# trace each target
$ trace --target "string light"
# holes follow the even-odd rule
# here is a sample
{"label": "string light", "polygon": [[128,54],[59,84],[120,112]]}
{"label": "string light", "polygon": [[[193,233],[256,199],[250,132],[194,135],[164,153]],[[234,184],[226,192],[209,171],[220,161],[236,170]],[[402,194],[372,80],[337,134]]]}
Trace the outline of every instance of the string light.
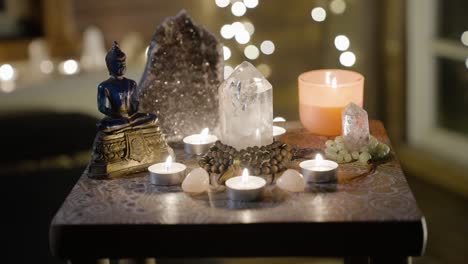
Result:
{"label": "string light", "polygon": [[259,49],[254,45],[248,45],[244,50],[244,55],[249,59],[254,60],[258,58],[259,56]]}
{"label": "string light", "polygon": [[234,70],[233,67],[232,67],[228,65],[227,65],[225,66],[224,67],[224,79],[226,79],[231,75]]}
{"label": "string light", "polygon": [[222,8],[226,7],[230,4],[230,0],[215,0],[215,4],[219,7]]}
{"label": "string light", "polygon": [[0,66],[0,80],[7,81],[8,81],[12,80],[15,74],[15,71],[13,67],[9,64],[2,64],[4,65]]}
{"label": "string light", "polygon": [[272,71],[270,66],[266,64],[259,64],[257,67],[257,69],[266,77],[264,78],[268,78],[271,74]]}
{"label": "string light", "polygon": [[320,7],[316,7],[312,9],[311,14],[313,20],[317,22],[321,22],[325,20],[326,18],[326,12],[324,8]]}
{"label": "string light", "polygon": [[348,49],[350,45],[350,42],[348,38],[344,35],[337,35],[334,40],[334,44],[337,49],[341,51],[344,51]]}
{"label": "string light", "polygon": [[45,74],[50,74],[52,73],[54,69],[54,65],[53,65],[52,61],[48,60],[45,60],[41,62],[39,66],[40,67],[40,71]]}
{"label": "string light", "polygon": [[226,39],[230,39],[234,37],[235,33],[232,26],[228,24],[227,24],[223,26],[222,27],[220,31],[221,36]]}
{"label": "string light", "polygon": [[273,42],[269,40],[266,40],[261,43],[260,48],[263,54],[264,53],[265,55],[269,55],[273,53],[275,49],[275,46]]}
{"label": "string light", "polygon": [[60,72],[66,75],[70,75],[78,73],[79,69],[79,66],[76,60],[70,59],[61,63]]}
{"label": "string light", "polygon": [[253,35],[253,34],[255,30],[255,28],[253,24],[249,22],[244,22],[243,25],[245,30],[251,35]]}
{"label": "string light", "polygon": [[246,7],[249,8],[255,8],[258,4],[258,0],[245,0],[243,1]]}
{"label": "string light", "polygon": [[350,51],[346,51],[341,54],[339,58],[340,62],[343,66],[350,67],[354,65],[356,61],[356,57],[354,53]]}
{"label": "string light", "polygon": [[461,37],[461,41],[463,45],[468,46],[468,31],[466,31],[462,33]]}
{"label": "string light", "polygon": [[337,14],[341,14],[345,12],[346,8],[346,4],[344,0],[332,0],[329,6],[332,13]]}
{"label": "string light", "polygon": [[231,56],[231,51],[228,47],[224,46],[223,47],[223,56],[225,61],[228,60]]}
{"label": "string light", "polygon": [[233,15],[238,17],[243,16],[246,12],[246,7],[243,2],[235,2],[231,7],[231,11]]}
{"label": "string light", "polygon": [[250,40],[250,34],[245,30],[243,30],[237,33],[236,33],[235,37],[236,41],[240,44],[245,44],[249,42]]}

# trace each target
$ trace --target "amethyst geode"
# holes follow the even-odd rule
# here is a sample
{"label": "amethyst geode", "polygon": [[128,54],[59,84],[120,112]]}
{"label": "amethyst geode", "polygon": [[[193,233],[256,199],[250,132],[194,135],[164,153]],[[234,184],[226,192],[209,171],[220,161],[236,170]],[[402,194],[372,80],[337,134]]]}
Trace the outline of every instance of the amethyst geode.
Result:
{"label": "amethyst geode", "polygon": [[153,113],[158,116],[161,128],[169,141],[179,141],[185,136],[200,132],[205,126],[212,130],[216,128],[218,119],[218,88],[223,79],[223,71],[224,63],[222,49],[222,45],[213,35],[203,28],[195,25],[185,11],[181,11],[176,16],[165,19],[162,24],[158,26],[149,47],[146,67],[139,84],[139,97],[142,111]]}

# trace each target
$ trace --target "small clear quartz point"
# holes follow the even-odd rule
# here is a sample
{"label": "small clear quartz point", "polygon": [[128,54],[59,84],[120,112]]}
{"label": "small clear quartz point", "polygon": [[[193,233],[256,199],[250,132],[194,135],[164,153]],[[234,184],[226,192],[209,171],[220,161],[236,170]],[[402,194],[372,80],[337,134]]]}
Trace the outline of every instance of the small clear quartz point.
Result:
{"label": "small clear quartz point", "polygon": [[343,141],[348,151],[354,151],[359,150],[363,147],[369,145],[369,126],[368,115],[366,111],[357,105],[353,103],[349,103],[344,109],[342,113],[342,131]]}

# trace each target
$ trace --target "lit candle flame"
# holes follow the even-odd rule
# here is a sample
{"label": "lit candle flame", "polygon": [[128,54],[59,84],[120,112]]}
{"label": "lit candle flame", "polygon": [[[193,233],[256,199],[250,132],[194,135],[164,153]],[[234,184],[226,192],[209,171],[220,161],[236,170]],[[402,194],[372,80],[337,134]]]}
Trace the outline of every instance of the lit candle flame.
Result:
{"label": "lit candle flame", "polygon": [[336,77],[333,77],[332,81],[331,79],[331,87],[334,89],[338,88],[337,87],[337,82]]}
{"label": "lit candle flame", "polygon": [[248,169],[244,168],[243,173],[242,171],[241,181],[244,185],[245,184],[248,182],[249,173]]}
{"label": "lit candle flame", "polygon": [[319,162],[323,161],[323,159],[322,155],[318,153],[317,155],[316,153],[315,159],[318,163]]}
{"label": "lit candle flame", "polygon": [[209,128],[205,128],[201,131],[200,136],[200,143],[206,142],[208,137],[209,132]]}
{"label": "lit candle flame", "polygon": [[169,171],[170,167],[171,169],[172,163],[172,156],[168,156],[165,162],[165,167],[166,171]]}
{"label": "lit candle flame", "polygon": [[201,132],[200,134],[203,136],[207,136],[209,133],[209,128],[204,128]]}
{"label": "lit candle flame", "polygon": [[257,128],[255,132],[255,135],[256,139],[260,139],[260,130]]}

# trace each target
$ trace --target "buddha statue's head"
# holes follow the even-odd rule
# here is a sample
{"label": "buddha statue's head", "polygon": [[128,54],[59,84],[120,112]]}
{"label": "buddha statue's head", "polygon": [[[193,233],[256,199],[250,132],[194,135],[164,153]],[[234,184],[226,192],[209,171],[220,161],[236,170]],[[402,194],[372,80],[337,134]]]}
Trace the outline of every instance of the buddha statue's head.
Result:
{"label": "buddha statue's head", "polygon": [[112,47],[108,52],[105,59],[107,67],[111,76],[119,77],[124,75],[126,70],[126,57],[125,53],[123,53],[119,47],[118,43],[115,40]]}

